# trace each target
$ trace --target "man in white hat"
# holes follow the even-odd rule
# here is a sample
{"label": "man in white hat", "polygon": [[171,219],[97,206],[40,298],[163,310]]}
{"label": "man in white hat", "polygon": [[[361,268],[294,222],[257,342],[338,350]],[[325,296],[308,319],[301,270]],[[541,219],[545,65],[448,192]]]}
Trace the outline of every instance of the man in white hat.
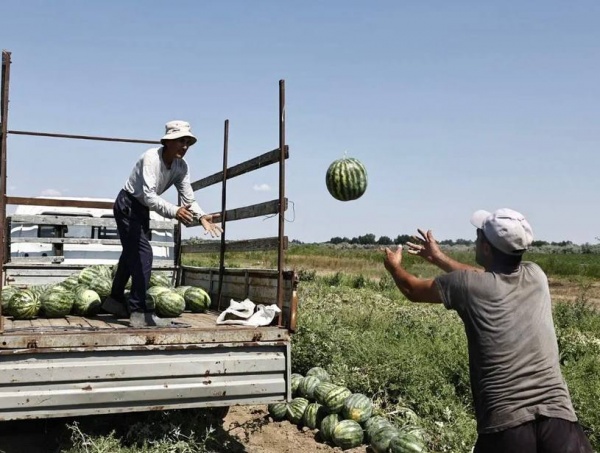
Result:
{"label": "man in white hat", "polygon": [[[139,158],[124,186],[117,196],[113,209],[121,243],[123,248],[114,279],[111,294],[102,305],[103,309],[119,317],[130,317],[130,324],[134,327],[168,326],[172,324],[169,320],[161,319],[154,314],[154,308],[146,304],[146,293],[151,275],[153,255],[150,243],[150,211],[154,211],[166,218],[177,219],[187,226],[196,219],[213,238],[222,233],[222,228],[213,222],[212,216],[205,213],[196,202],[190,181],[189,169],[184,157],[189,147],[196,143],[196,137],[192,134],[190,124],[184,121],[171,121],[166,124],[166,132],[161,141],[163,146],[150,149]],[[182,202],[181,206],[174,205],[159,196],[174,184]],[[124,293],[126,284],[131,276],[132,283],[129,300],[125,300]]]}
{"label": "man in white hat", "polygon": [[402,267],[402,246],[395,251],[385,248],[384,264],[400,291],[412,302],[443,303],[447,309],[455,310],[464,323],[468,343],[471,386],[477,421],[478,437],[474,453],[514,452],[561,453],[577,452],[592,453],[592,448],[577,420],[566,384],[561,373],[557,343],[552,316],[551,298],[546,275],[536,263],[522,261],[523,254],[532,245],[533,235],[531,227],[523,215],[505,207],[494,212],[476,211],[470,221],[477,228],[476,261],[483,269],[458,262],[443,253],[430,231],[418,230],[421,237],[406,244],[409,253],[420,256],[447,272],[433,279],[417,278]]}

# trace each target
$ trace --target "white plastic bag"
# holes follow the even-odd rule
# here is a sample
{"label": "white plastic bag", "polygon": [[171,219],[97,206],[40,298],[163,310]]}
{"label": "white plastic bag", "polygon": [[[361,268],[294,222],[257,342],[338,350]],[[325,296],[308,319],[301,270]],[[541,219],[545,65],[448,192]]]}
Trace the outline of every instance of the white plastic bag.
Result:
{"label": "white plastic bag", "polygon": [[228,324],[254,326],[254,327],[269,325],[273,320],[276,314],[281,313],[279,307],[275,304],[267,306],[260,304],[257,306],[249,299],[239,302],[231,299],[230,306],[219,315],[216,321],[217,324]]}

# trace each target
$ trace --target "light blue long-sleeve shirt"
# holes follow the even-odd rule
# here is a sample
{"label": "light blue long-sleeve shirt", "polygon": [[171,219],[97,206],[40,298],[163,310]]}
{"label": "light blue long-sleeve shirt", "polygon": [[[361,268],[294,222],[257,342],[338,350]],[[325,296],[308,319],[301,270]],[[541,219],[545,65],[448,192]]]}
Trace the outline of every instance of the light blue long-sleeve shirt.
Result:
{"label": "light blue long-sleeve shirt", "polygon": [[144,205],[166,218],[175,218],[179,206],[173,204],[160,197],[166,190],[175,185],[184,205],[191,205],[190,210],[198,217],[206,214],[196,202],[190,181],[189,169],[187,163],[184,159],[174,159],[169,169],[162,159],[163,147],[150,149],[140,156],[124,186],[124,190],[131,194]]}

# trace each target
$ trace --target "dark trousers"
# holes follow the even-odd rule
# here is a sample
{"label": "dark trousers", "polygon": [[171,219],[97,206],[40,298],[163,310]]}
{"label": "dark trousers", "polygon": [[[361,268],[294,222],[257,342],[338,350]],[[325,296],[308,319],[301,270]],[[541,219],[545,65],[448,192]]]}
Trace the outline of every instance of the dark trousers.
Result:
{"label": "dark trousers", "polygon": [[556,418],[541,417],[533,421],[500,432],[480,435],[475,446],[474,453],[594,453],[591,445],[579,423]]}
{"label": "dark trousers", "polygon": [[152,248],[149,242],[150,238],[150,230],[149,226],[150,216],[149,209],[124,190],[121,190],[116,199],[113,210],[122,247],[122,251],[114,278],[111,295],[114,299],[124,302],[124,293],[126,285],[131,276],[132,284],[129,301],[129,308],[131,312],[148,312],[153,311],[146,304],[146,292],[149,285],[152,267],[153,255]]}

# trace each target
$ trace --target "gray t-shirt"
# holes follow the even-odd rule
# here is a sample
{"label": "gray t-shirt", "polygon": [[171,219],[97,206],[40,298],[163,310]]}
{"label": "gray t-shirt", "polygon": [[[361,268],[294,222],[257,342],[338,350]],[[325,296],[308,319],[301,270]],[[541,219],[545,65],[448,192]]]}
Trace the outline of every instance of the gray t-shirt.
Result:
{"label": "gray t-shirt", "polygon": [[572,421],[577,421],[568,390],[560,371],[558,349],[552,316],[551,299],[546,275],[538,265],[524,261],[516,272],[508,274],[492,272],[457,271],[438,276],[435,280],[446,308],[455,310],[463,321],[468,342],[471,384],[479,433],[497,432],[516,426],[541,416],[554,417]]}
{"label": "gray t-shirt", "polygon": [[170,169],[166,166],[162,158],[163,147],[150,149],[140,156],[124,186],[124,190],[131,194],[144,205],[166,218],[175,218],[179,206],[171,204],[159,196],[172,186],[175,185],[184,205],[191,205],[190,210],[198,216],[205,215],[195,200],[190,181],[190,177],[187,162],[183,159],[174,159]]}

